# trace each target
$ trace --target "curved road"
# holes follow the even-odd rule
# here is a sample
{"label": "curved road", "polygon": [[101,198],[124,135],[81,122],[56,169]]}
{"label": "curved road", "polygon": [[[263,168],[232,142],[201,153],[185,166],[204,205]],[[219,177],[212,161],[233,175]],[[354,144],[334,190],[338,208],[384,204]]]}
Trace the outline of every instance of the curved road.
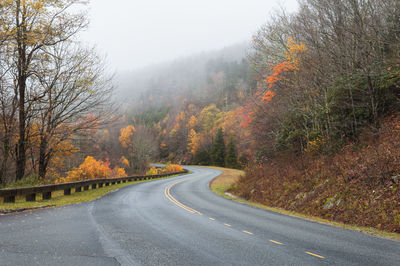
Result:
{"label": "curved road", "polygon": [[93,202],[66,206],[61,208],[47,209],[15,214],[0,216],[0,265],[248,265],[400,265],[400,243],[348,230],[337,228],[254,208],[222,198],[212,193],[208,187],[210,181],[221,173],[217,170],[195,167],[186,167],[194,173],[188,175],[132,185],[119,190]]}

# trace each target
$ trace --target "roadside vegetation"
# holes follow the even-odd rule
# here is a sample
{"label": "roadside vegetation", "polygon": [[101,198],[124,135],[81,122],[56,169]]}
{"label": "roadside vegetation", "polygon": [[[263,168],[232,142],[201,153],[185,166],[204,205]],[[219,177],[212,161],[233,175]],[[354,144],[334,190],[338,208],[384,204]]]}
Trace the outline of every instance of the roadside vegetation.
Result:
{"label": "roadside vegetation", "polygon": [[244,178],[245,172],[240,170],[218,167],[210,167],[222,171],[222,174],[210,182],[210,189],[217,194],[228,199],[262,209],[304,219],[320,223],[362,232],[382,237],[393,239],[400,240],[400,234],[379,230],[374,228],[351,224],[344,222],[335,222],[330,219],[322,218],[319,215],[305,214],[296,210],[288,210],[284,208],[276,207],[271,207],[271,204],[259,203],[250,199],[247,200],[238,196],[233,195],[228,191],[233,191],[237,189],[237,184],[240,179]]}
{"label": "roadside vegetation", "polygon": [[[72,195],[65,196],[63,191],[56,191],[52,192],[52,198],[49,200],[44,200],[39,198],[37,201],[31,202],[27,202],[24,197],[16,197],[16,203],[3,203],[0,197],[0,210],[8,210],[25,209],[47,207],[58,207],[66,205],[79,203],[91,201],[103,196],[111,192],[124,187],[139,183],[153,181],[151,180],[143,180],[141,181],[134,181],[107,186],[95,189],[84,190],[81,192],[74,192],[70,194]],[[169,178],[176,177],[177,175],[160,178],[156,180]]]}
{"label": "roadside vegetation", "polygon": [[30,1],[1,1],[0,50],[0,187],[56,183],[97,178],[106,178],[164,171],[149,167],[150,160],[186,164],[208,165],[244,169],[246,173],[229,189],[230,193],[252,201],[330,220],[400,233],[400,146],[400,2],[396,0],[299,0],[299,10],[293,14],[278,11],[253,35],[250,48],[240,44],[217,51],[194,56],[130,75],[118,110],[112,101],[113,83],[105,65],[94,49],[83,48],[76,35],[89,25],[80,0]]}
{"label": "roadside vegetation", "polygon": [[[226,166],[245,169],[246,173],[229,192],[235,195],[267,205],[335,221],[369,227],[390,232],[400,232],[399,156],[400,76],[400,11],[399,0],[380,1],[376,0],[358,1],[300,0],[298,12],[291,14],[279,11],[254,34],[248,57],[241,60],[222,58],[195,65],[205,79],[191,78],[190,70],[183,80],[171,70],[154,84],[159,90],[150,89],[143,94],[143,103],[146,107],[132,110],[131,118],[154,134],[161,160],[204,165]],[[173,106],[162,107],[167,102],[174,102]],[[179,95],[170,92],[180,87]],[[182,75],[184,68],[177,68]]]}

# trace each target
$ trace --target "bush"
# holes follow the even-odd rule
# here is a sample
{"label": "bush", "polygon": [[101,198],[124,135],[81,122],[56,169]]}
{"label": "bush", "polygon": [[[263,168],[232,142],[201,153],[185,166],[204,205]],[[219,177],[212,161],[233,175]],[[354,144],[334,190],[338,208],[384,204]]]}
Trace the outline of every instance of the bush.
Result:
{"label": "bush", "polygon": [[159,168],[154,167],[154,166],[149,169],[146,173],[146,175],[158,175],[167,173],[178,172],[183,171],[183,170],[182,166],[175,164],[167,164],[165,167]]}
{"label": "bush", "polygon": [[239,196],[268,205],[341,222],[380,229],[400,233],[400,209],[399,205],[400,195],[400,113],[385,118],[380,129],[380,135],[376,136],[373,131],[365,130],[361,135],[361,141],[346,145],[343,150],[332,156],[313,155],[307,154],[302,156],[288,155],[280,155],[259,165],[254,163],[246,171],[246,176],[242,177],[232,192]]}

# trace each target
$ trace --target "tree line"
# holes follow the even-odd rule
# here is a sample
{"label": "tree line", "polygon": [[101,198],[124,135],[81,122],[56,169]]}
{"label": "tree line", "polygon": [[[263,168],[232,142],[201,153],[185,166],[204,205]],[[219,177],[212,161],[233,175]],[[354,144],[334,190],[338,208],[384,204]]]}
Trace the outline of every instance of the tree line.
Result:
{"label": "tree line", "polygon": [[[167,77],[144,93],[147,107],[130,115],[133,121],[146,127],[154,134],[161,159],[185,162],[211,162],[211,151],[218,128],[223,128],[225,144],[232,136],[236,145],[239,161],[244,165],[248,162],[261,162],[286,154],[333,154],[350,141],[356,141],[363,130],[367,128],[379,135],[381,117],[398,110],[399,98],[399,2],[394,0],[385,1],[379,0],[301,0],[296,13],[277,12],[254,35],[248,57],[240,61],[209,60],[203,80],[196,86],[192,84],[176,85]],[[168,105],[159,100],[163,97],[172,97],[174,105]],[[178,90],[179,94],[163,93],[164,88]]]}
{"label": "tree line", "polygon": [[113,111],[109,99],[112,91],[111,80],[101,57],[97,55],[94,49],[86,47],[79,42],[77,35],[88,26],[87,14],[82,9],[82,1],[74,0],[60,0],[50,1],[40,0],[16,1],[1,0],[0,5],[0,151],[0,184],[22,179],[34,173],[44,179],[49,169],[60,167],[65,158],[77,151],[76,143],[79,135],[90,134],[90,130],[96,128],[110,120]]}

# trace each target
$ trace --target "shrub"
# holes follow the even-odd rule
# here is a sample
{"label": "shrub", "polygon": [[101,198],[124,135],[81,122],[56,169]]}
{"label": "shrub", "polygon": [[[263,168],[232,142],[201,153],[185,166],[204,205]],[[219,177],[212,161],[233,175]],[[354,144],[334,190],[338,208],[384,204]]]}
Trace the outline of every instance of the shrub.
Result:
{"label": "shrub", "polygon": [[[91,156],[87,156],[84,162],[77,168],[67,173],[68,174],[66,178],[63,178],[59,181],[63,183],[66,182],[71,182],[85,180],[95,179],[108,178],[112,176],[113,172],[110,168],[109,162],[104,162],[100,160],[98,161]],[[116,172],[122,175],[122,171],[117,169]]]}

